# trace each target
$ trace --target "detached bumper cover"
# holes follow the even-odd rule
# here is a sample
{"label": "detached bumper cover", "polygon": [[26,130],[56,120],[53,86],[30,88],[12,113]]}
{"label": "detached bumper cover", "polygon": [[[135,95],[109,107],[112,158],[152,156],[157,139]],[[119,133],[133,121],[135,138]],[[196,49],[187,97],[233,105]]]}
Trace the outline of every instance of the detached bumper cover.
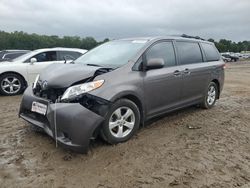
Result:
{"label": "detached bumper cover", "polygon": [[[89,143],[95,129],[101,124],[104,119],[103,117],[89,110],[78,103],[51,103],[47,100],[38,97],[34,95],[31,87],[26,89],[26,90],[23,96],[21,104],[19,113],[19,117],[20,117],[30,123],[43,129],[48,135],[57,140],[58,144],[75,151],[82,153],[86,153],[88,149]],[[39,102],[48,106],[47,110],[46,115],[44,115],[31,111],[33,101]]]}

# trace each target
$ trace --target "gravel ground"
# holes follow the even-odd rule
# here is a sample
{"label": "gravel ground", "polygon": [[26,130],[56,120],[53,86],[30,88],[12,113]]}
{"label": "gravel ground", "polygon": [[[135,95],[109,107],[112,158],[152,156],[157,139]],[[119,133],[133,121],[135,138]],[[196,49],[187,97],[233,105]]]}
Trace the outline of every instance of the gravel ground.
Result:
{"label": "gravel ground", "polygon": [[53,140],[44,134],[36,133],[30,129],[29,125],[17,117],[21,96],[9,97],[0,96],[0,187],[88,187],[172,187],[179,188],[192,187],[211,188],[222,187],[239,187],[250,188],[250,182],[250,62],[228,64],[226,71],[226,79],[224,88],[221,98],[213,109],[207,110],[192,107],[172,113],[148,123],[146,127],[142,128],[133,139],[125,143],[114,146],[107,145],[102,140],[97,140],[93,143],[87,155],[74,153],[60,148],[56,148]]}

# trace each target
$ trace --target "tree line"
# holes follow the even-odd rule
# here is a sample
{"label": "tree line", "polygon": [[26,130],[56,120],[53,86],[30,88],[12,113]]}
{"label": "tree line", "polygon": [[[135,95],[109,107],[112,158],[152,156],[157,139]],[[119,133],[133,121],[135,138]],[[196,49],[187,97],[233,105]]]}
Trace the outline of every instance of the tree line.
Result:
{"label": "tree line", "polygon": [[109,41],[109,39],[103,39],[105,40],[99,42],[97,41],[92,37],[87,37],[83,38],[76,36],[67,36],[61,37],[54,35],[50,36],[46,35],[30,34],[23,32],[19,32],[17,31],[9,33],[8,32],[0,31],[0,50],[9,49],[14,49],[33,50],[43,48],[59,47],[78,48],[85,49],[89,50],[102,43]]}
{"label": "tree line", "polygon": [[[61,37],[54,35],[50,36],[46,35],[30,34],[23,32],[19,32],[17,31],[9,33],[8,32],[0,31],[0,50],[9,49],[21,49],[32,50],[42,48],[59,47],[80,48],[89,50],[102,43],[109,41],[108,37],[102,41],[97,41],[92,37],[88,37],[82,38],[78,36],[67,36]],[[250,41],[234,42],[230,40],[223,39],[216,41],[213,39],[207,39],[211,42],[214,42],[216,46],[220,52],[233,52],[250,51]]]}
{"label": "tree line", "polygon": [[208,41],[216,43],[215,44],[215,45],[220,52],[235,52],[250,51],[250,41],[246,41],[234,42],[230,40],[222,39],[218,41],[216,41],[213,39],[208,39]]}

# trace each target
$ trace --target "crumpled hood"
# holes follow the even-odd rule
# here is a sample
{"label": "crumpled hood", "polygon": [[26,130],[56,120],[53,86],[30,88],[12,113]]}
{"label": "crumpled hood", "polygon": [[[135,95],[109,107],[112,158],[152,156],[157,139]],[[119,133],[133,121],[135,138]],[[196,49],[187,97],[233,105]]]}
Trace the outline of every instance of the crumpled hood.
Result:
{"label": "crumpled hood", "polygon": [[90,77],[94,75],[95,71],[99,69],[100,67],[87,66],[80,64],[52,64],[44,70],[41,72],[39,81],[43,82],[46,81],[47,83],[47,88],[66,88],[77,82],[85,79]]}

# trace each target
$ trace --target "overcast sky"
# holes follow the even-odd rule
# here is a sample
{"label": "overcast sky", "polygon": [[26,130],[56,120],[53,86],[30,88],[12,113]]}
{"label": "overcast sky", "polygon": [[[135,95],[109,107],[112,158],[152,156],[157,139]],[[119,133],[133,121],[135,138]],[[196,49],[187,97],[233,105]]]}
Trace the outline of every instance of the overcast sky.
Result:
{"label": "overcast sky", "polygon": [[0,0],[0,29],[8,32],[17,31],[24,31],[29,33],[33,33],[64,36],[64,35],[85,37],[92,36],[99,40],[106,38],[114,39],[118,38],[142,36],[150,36],[174,34],[181,34],[198,35],[204,38],[213,38],[217,40],[223,38],[230,39],[235,41],[250,40],[250,0]]}

